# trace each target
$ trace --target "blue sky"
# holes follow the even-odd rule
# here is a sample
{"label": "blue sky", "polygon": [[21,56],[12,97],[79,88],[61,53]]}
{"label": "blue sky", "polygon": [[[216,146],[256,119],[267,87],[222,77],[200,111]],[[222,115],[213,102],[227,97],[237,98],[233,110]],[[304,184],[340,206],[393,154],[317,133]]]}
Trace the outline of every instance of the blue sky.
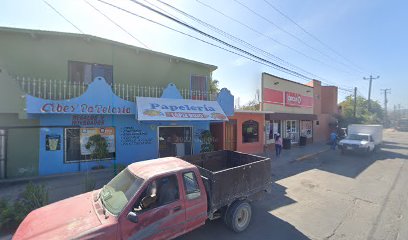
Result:
{"label": "blue sky", "polygon": [[[308,71],[307,75],[346,88],[358,87],[359,92],[367,98],[368,82],[361,79],[370,75],[380,75],[380,79],[373,81],[372,98],[383,102],[383,97],[380,93],[381,88],[391,88],[393,92],[389,96],[389,110],[395,104],[399,104],[403,107],[408,107],[407,88],[408,25],[408,2],[400,0],[393,1],[367,0],[318,0],[300,1],[266,0],[341,55],[341,57],[309,36],[273,9],[263,0],[227,0],[221,1],[199,0],[162,0],[249,43],[285,61],[284,65],[299,72],[303,70]],[[113,19],[151,49],[162,52],[219,66],[213,75],[213,79],[218,79],[223,87],[229,88],[242,104],[253,98],[260,85],[261,72],[265,72],[300,82],[306,82],[306,80],[289,75],[267,66],[256,63],[130,15],[94,0],[87,1]],[[0,26],[71,32],[79,31],[60,16],[41,0],[4,0],[0,9]],[[129,36],[82,0],[46,0],[85,33],[143,47],[138,41]],[[105,0],[131,11],[203,39],[204,37],[153,13],[127,0],[119,1]],[[186,18],[155,0],[147,0],[173,15],[211,34],[242,48],[244,47]],[[239,20],[262,34],[258,34],[205,6],[199,2],[207,4],[229,16]],[[262,19],[235,1],[241,2],[269,21]],[[343,99],[349,92],[339,91],[339,100]],[[285,33],[270,23],[272,22],[290,34]],[[278,44],[270,39],[283,43],[290,48]]]}

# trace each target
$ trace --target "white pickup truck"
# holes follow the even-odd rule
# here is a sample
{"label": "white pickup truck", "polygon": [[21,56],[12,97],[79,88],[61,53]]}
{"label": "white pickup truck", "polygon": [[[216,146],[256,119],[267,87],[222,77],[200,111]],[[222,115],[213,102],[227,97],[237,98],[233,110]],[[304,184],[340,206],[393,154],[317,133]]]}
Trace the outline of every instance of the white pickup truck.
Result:
{"label": "white pickup truck", "polygon": [[344,139],[339,142],[338,146],[342,153],[343,154],[348,151],[359,152],[371,153],[378,149],[382,143],[383,129],[383,125],[368,125],[356,124],[352,124],[348,126],[348,136]]}

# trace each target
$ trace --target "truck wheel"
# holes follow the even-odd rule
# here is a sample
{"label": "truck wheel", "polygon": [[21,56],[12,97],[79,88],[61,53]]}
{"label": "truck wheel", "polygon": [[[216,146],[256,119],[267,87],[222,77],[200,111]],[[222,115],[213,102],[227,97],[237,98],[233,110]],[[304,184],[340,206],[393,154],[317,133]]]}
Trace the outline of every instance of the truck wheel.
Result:
{"label": "truck wheel", "polygon": [[245,230],[248,226],[250,222],[252,214],[252,212],[251,205],[246,201],[237,201],[230,206],[227,211],[225,221],[228,227],[235,232],[241,232]]}

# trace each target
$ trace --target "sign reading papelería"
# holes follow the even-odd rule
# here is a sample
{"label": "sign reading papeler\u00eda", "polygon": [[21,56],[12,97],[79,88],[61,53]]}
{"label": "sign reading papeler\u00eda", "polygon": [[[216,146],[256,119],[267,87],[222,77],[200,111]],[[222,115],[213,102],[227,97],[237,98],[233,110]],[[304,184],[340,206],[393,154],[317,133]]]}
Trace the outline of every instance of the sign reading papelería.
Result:
{"label": "sign reading papeler\u00eda", "polygon": [[159,98],[137,97],[136,101],[137,105],[137,119],[140,120],[207,120],[213,120],[224,121],[228,120],[220,105],[215,101],[205,101],[195,100],[179,99]]}

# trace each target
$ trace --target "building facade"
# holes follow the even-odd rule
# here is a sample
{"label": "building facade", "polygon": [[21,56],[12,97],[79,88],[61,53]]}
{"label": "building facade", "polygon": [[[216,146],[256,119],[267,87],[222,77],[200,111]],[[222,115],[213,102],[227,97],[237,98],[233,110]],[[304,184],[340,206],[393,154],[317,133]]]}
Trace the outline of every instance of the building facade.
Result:
{"label": "building facade", "polygon": [[215,66],[127,45],[93,36],[20,29],[0,28],[0,37],[0,113],[0,149],[6,154],[0,160],[0,168],[1,178],[12,178],[54,174],[125,165],[135,161],[173,155],[195,154],[200,152],[203,144],[202,135],[210,130],[210,124],[227,120],[227,116],[233,114],[233,97],[228,90],[224,89],[218,95],[209,92],[209,81]]}

